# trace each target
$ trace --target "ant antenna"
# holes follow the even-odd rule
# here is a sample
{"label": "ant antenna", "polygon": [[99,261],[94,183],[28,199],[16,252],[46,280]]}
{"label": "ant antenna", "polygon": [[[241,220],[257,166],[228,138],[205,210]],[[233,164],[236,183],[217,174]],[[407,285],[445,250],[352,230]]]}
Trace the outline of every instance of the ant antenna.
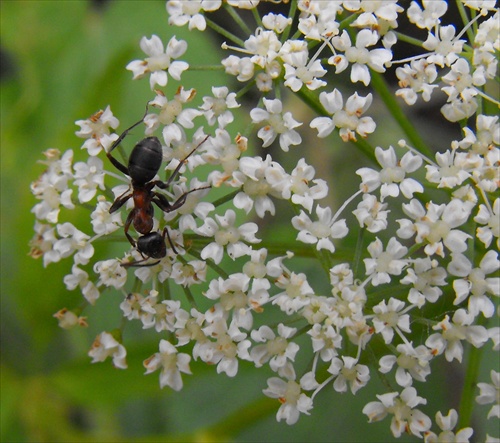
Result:
{"label": "ant antenna", "polygon": [[131,130],[143,122],[148,113],[150,102],[147,102],[145,111],[144,115],[141,120],[140,120],[134,124],[124,131],[112,145],[108,152],[109,153],[111,153],[121,142],[128,134]]}

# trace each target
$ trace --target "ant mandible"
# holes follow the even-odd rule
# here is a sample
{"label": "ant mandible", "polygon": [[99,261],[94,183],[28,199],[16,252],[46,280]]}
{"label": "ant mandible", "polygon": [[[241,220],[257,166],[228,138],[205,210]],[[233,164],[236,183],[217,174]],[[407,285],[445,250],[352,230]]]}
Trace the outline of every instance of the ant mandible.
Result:
{"label": "ant mandible", "polygon": [[[148,112],[149,104],[148,102],[143,118],[124,131],[112,145],[106,154],[111,163],[119,170],[131,178],[131,189],[116,198],[108,211],[112,214],[119,209],[132,197],[134,202],[134,207],[128,215],[124,227],[124,232],[131,245],[137,248],[141,255],[146,255],[153,258],[162,258],[166,256],[165,233],[169,235],[166,226],[162,235],[157,232],[152,234],[154,210],[153,203],[167,213],[171,212],[181,207],[185,202],[188,194],[198,190],[209,188],[210,186],[201,187],[185,192],[171,204],[163,194],[153,191],[155,186],[161,189],[167,189],[179,173],[180,169],[201,144],[208,139],[208,136],[181,160],[167,181],[152,180],[160,169],[163,157],[161,144],[157,137],[147,137],[137,143],[131,152],[128,162],[128,167],[114,158],[110,153],[115,149],[134,127],[143,122]],[[128,232],[131,223],[139,234],[144,234],[136,242]],[[171,242],[172,249],[176,252]]]}

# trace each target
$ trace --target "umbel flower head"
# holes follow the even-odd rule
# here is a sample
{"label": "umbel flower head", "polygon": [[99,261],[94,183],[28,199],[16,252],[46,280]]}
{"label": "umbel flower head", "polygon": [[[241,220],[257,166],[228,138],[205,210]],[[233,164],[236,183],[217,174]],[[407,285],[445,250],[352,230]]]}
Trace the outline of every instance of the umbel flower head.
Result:
{"label": "umbel flower head", "polygon": [[[371,423],[389,418],[387,432],[398,438],[404,433],[425,441],[469,441],[474,431],[469,425],[456,429],[461,412],[452,408],[444,416],[433,397],[425,398],[423,383],[432,383],[434,370],[445,360],[465,371],[469,360],[490,351],[498,360],[500,205],[498,91],[499,13],[493,1],[459,1],[462,23],[450,23],[448,2],[346,1],[302,0],[284,3],[289,14],[269,12],[261,17],[260,1],[167,0],[165,24],[187,27],[194,32],[220,31],[225,39],[219,67],[228,76],[228,84],[214,85],[207,96],[196,95],[203,77],[192,76],[188,85],[183,74],[192,68],[190,42],[158,35],[140,39],[141,56],[127,65],[134,80],[148,79],[152,93],[144,99],[146,112],[133,126],[121,125],[109,106],[78,122],[83,161],[76,161],[76,149],[45,151],[45,170],[33,184],[35,226],[30,253],[47,267],[62,260],[73,263],[63,282],[69,291],[81,291],[87,312],[105,292],[118,292],[124,322],[98,334],[88,354],[94,363],[110,359],[117,368],[126,369],[127,345],[121,333],[125,322],[136,322],[158,334],[158,351],[144,359],[146,374],[158,371],[160,386],[182,391],[187,375],[195,377],[198,364],[211,365],[216,373],[237,379],[243,363],[271,374],[261,385],[264,395],[276,400],[276,419],[293,426],[303,414],[314,415],[315,397],[326,388],[323,396],[355,395],[364,399],[362,411]],[[442,100],[439,118],[455,125],[464,137],[446,142],[430,133],[422,137],[401,108],[436,99]],[[469,380],[461,393],[481,405],[493,403],[488,412],[478,407],[478,414],[499,420],[498,372],[491,367],[491,381]],[[367,156],[348,180],[323,176],[330,168],[331,150],[351,152]],[[77,307],[62,309],[55,315],[63,329],[91,323]],[[243,34],[236,35],[213,20],[223,4]],[[118,240],[123,248],[120,257],[106,255],[106,241]],[[397,60],[401,42],[417,43],[413,55]],[[144,138],[130,151],[128,135],[133,128],[143,130]],[[375,397],[363,389],[379,377],[384,381]],[[385,130],[388,113],[401,126],[400,131]],[[398,83],[390,89],[384,77],[392,66]],[[240,18],[245,8],[254,10],[255,24]],[[418,31],[408,36],[400,25],[403,19]],[[243,95],[250,91],[252,104],[243,114]],[[88,211],[84,218],[68,216],[77,210]],[[120,144],[125,148],[125,161],[116,156]],[[164,87],[176,84],[175,94]]]}

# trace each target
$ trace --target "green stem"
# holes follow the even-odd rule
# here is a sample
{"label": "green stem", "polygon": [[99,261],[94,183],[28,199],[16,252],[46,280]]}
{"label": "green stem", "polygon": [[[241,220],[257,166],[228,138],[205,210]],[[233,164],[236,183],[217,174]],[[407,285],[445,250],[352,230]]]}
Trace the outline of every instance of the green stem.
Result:
{"label": "green stem", "polygon": [[189,71],[224,71],[225,67],[219,64],[220,65],[200,65],[194,66],[190,65],[189,67]]}
{"label": "green stem", "polygon": [[357,14],[351,14],[341,21],[340,20],[339,27],[339,32],[345,29],[349,29],[348,28],[350,25],[358,16]]}
{"label": "green stem", "polygon": [[416,38],[409,36],[406,35],[399,32],[395,31],[395,33],[398,39],[398,41],[400,41],[411,44],[418,47],[422,47],[423,42],[420,40]]}
{"label": "green stem", "polygon": [[237,37],[236,36],[209,19],[205,17],[207,24],[214,30],[225,37],[232,41],[233,43],[242,47],[244,47],[244,41]]}
{"label": "green stem", "polygon": [[228,13],[239,26],[245,35],[252,35],[252,31],[246,23],[239,15],[232,6],[231,6],[224,2],[223,5],[225,9]]}
{"label": "green stem", "polygon": [[[463,4],[461,1],[457,0],[457,2],[456,0],[457,8],[461,17],[461,18],[464,25],[465,27],[470,21],[469,16],[468,18],[467,13]],[[466,32],[469,40],[471,43],[474,42],[475,34],[473,30],[469,27]]]}
{"label": "green stem", "polygon": [[205,441],[228,441],[233,439],[245,429],[250,427],[261,421],[277,411],[280,405],[277,400],[264,397],[257,400],[244,407],[237,410],[203,432]]}
{"label": "green stem", "polygon": [[215,207],[218,207],[234,199],[234,197],[242,190],[238,189],[218,199],[212,203]]}
{"label": "green stem", "polygon": [[[256,23],[258,27],[263,27],[262,20],[257,9],[258,8],[252,8],[252,12]],[[249,35],[252,33],[248,32],[246,33]]]}
{"label": "green stem", "polygon": [[471,348],[468,359],[468,364],[466,369],[463,387],[459,409],[459,421],[456,429],[461,429],[471,425],[472,415],[474,404],[474,398],[476,386],[478,378],[483,348],[477,348],[471,345]]}
{"label": "green stem", "polygon": [[[295,1],[291,1],[290,8],[288,14],[288,18],[291,18],[293,21],[297,8],[297,4],[299,3]],[[288,26],[284,31],[281,37],[281,42],[284,42],[288,40],[288,37],[292,28],[292,26]]]}
{"label": "green stem", "polygon": [[393,117],[406,135],[413,146],[416,149],[423,154],[431,158],[435,156],[421,137],[416,129],[407,117],[402,110],[401,106],[397,101],[385,80],[384,79],[381,74],[371,71],[371,84],[382,99]]}
{"label": "green stem", "polygon": [[236,94],[236,98],[238,99],[244,96],[255,84],[255,80],[254,80],[247,82],[244,87],[239,90]]}
{"label": "green stem", "polygon": [[182,286],[184,292],[186,296],[186,297],[193,308],[198,309],[198,307],[193,295],[188,287]]}

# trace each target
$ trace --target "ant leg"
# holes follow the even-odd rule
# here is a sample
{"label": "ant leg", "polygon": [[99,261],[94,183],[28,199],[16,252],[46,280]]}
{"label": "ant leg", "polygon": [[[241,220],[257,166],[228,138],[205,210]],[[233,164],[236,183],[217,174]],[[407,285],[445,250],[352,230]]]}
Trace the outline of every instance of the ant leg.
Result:
{"label": "ant leg", "polygon": [[145,258],[133,262],[127,263],[121,263],[121,267],[122,266],[126,268],[131,267],[149,267],[157,265],[161,261],[156,261],[152,263],[141,264],[144,262],[148,260],[150,258],[148,257]]}
{"label": "ant leg", "polygon": [[182,167],[187,161],[192,154],[209,138],[209,135],[207,135],[192,151],[185,156],[183,160],[181,160],[172,174],[166,182],[158,181],[155,182],[155,185],[162,189],[166,189],[172,182],[179,173],[179,172]]}
{"label": "ant leg", "polygon": [[165,237],[165,233],[167,237],[170,245],[172,249],[175,254],[179,254],[178,253],[170,237],[167,227],[165,226],[164,230],[163,231],[163,240]]}
{"label": "ant leg", "polygon": [[112,164],[120,171],[126,175],[129,176],[129,172],[127,167],[113,157],[112,156],[110,152],[106,152],[106,155]]}
{"label": "ant leg", "polygon": [[159,208],[168,213],[173,211],[181,207],[185,202],[187,197],[190,193],[204,189],[210,188],[210,186],[206,186],[204,187],[196,188],[191,190],[184,193],[173,203],[168,202],[168,201],[164,195],[158,193],[154,193],[154,196],[152,200]]}
{"label": "ant leg", "polygon": [[113,157],[112,157],[111,153],[121,142],[128,134],[130,131],[142,122],[143,122],[148,112],[149,106],[149,101],[146,106],[145,113],[141,120],[140,120],[124,131],[118,138],[111,146],[109,150],[106,153],[107,157],[114,166],[123,173],[130,176],[129,172],[127,167]]}
{"label": "ant leg", "polygon": [[133,247],[136,247],[136,243],[134,239],[132,238],[128,232],[129,229],[134,217],[135,212],[136,211],[132,210],[127,217],[124,227],[124,231],[125,235]]}
{"label": "ant leg", "polygon": [[124,195],[130,191],[128,190],[120,196],[116,198],[109,210],[109,214],[115,212],[123,206],[132,196],[131,192],[128,195]]}

